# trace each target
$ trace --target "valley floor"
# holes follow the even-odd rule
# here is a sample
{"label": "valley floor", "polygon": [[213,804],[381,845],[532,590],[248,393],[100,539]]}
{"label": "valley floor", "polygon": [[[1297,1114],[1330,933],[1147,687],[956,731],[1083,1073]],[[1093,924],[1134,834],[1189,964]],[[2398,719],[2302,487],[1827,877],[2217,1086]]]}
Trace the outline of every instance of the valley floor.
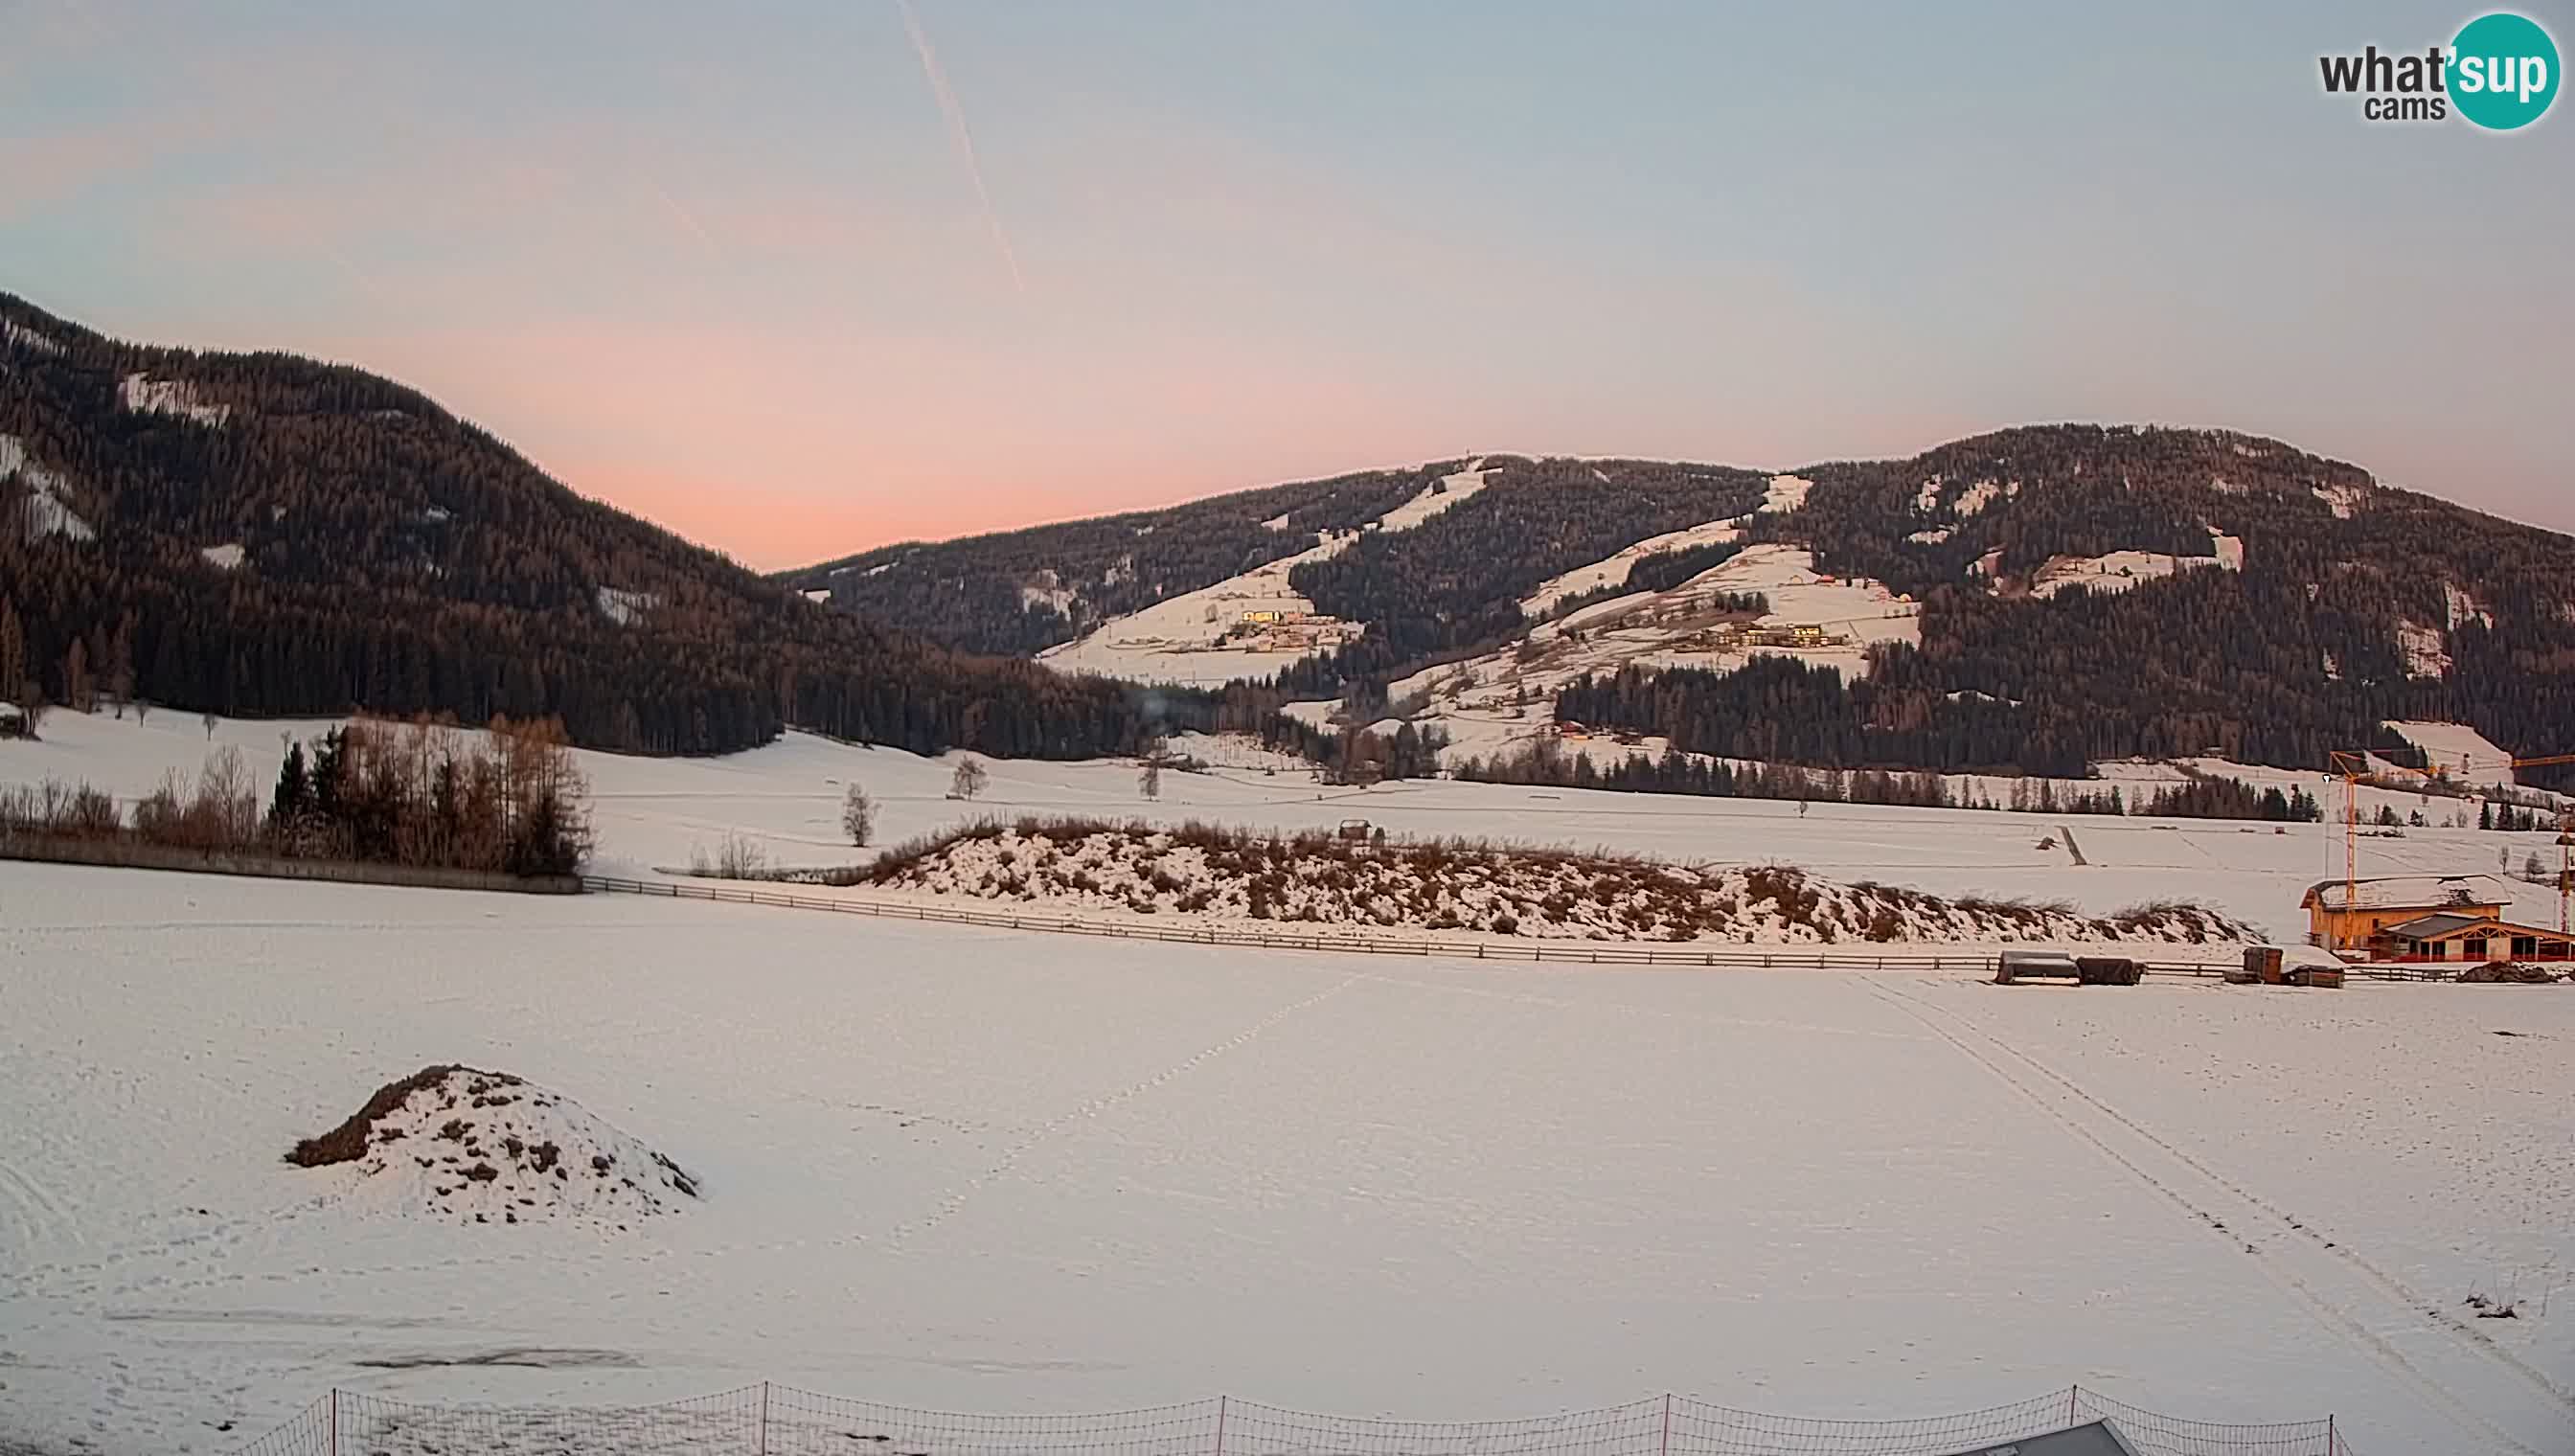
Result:
{"label": "valley floor", "polygon": [[[226,1452],[331,1386],[424,1400],[636,1402],[774,1380],[921,1406],[1011,1412],[1098,1409],[1228,1392],[1303,1408],[1440,1417],[1533,1414],[1673,1389],[1783,1413],[1908,1416],[2011,1400],[2076,1381],[2125,1402],[2222,1421],[2336,1415],[2360,1452],[2575,1450],[2575,992],[2561,987],[2360,985],[2336,994],[2159,982],[2129,990],[2002,987],[1934,974],[1564,969],[1068,939],[614,897],[547,899],[0,863],[0,1438],[51,1452]],[[406,1071],[450,1059],[530,1077],[679,1161],[706,1197],[632,1229],[426,1220],[358,1194],[353,1171],[290,1168],[279,1155]],[[555,1368],[388,1367],[511,1349]],[[1867,855],[1879,829],[1854,816],[1832,852]],[[2514,1320],[2474,1319],[2470,1295],[2517,1302]],[[1714,823],[1791,821],[1672,814],[1675,835]],[[819,791],[772,802],[789,832]],[[1967,858],[2030,851],[1962,841]]]}
{"label": "valley floor", "polygon": [[[2306,885],[2344,872],[2340,826],[1816,803],[1631,793],[1414,779],[1364,789],[1321,785],[1299,764],[1236,739],[1190,739],[1183,745],[1217,764],[1209,773],[1165,772],[1160,799],[1144,800],[1132,761],[988,760],[991,786],[973,802],[946,797],[955,761],[792,733],[763,748],[717,758],[644,758],[580,751],[600,838],[596,872],[650,877],[742,835],[776,865],[847,865],[873,855],[849,845],[839,826],[842,793],[857,782],[880,802],[879,846],[982,818],[1072,814],[1326,831],[1355,816],[1400,836],[1460,836],[1642,854],[1678,862],[1789,863],[1838,881],[1876,880],[1950,897],[1973,894],[2067,901],[2086,914],[2106,915],[2153,900],[2195,899],[2295,944],[2307,928],[2297,898]],[[210,748],[238,747],[262,791],[274,778],[284,735],[310,736],[327,723],[219,722],[209,735],[195,718],[161,712],[144,723],[56,712],[38,742],[0,742],[0,783],[87,779],[129,801],[151,791],[172,768],[192,773]],[[2517,872],[2532,852],[2555,864],[2554,834],[2434,827],[2361,840],[2363,874]],[[2553,887],[2520,884],[2510,916],[2553,925],[2560,907]],[[2459,801],[2370,789],[2365,804],[2446,817]],[[2301,776],[2248,769],[2284,782]],[[2305,774],[2311,792],[2332,791]]]}

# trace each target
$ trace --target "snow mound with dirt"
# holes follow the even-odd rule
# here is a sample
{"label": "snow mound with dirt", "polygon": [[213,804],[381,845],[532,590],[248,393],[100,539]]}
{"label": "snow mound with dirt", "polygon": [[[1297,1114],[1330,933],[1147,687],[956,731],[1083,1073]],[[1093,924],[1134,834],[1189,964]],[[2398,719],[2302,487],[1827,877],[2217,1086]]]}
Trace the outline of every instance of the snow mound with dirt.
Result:
{"label": "snow mound with dirt", "polygon": [[332,1131],[299,1143],[286,1159],[297,1166],[328,1169],[350,1181],[349,1197],[393,1211],[461,1223],[509,1224],[564,1221],[625,1228],[645,1218],[674,1211],[700,1195],[696,1182],[668,1157],[591,1113],[563,1095],[510,1074],[456,1065],[434,1066],[380,1089],[360,1111]]}
{"label": "snow mound with dirt", "polygon": [[1079,820],[1025,820],[1011,825],[986,824],[890,852],[871,871],[878,887],[1050,905],[1253,924],[1287,922],[1424,931],[1453,930],[1539,938],[1789,944],[1849,942],[2209,942],[2259,939],[2253,928],[2202,905],[2167,901],[2096,918],[2064,905],[1969,897],[1948,899],[1888,884],[1835,882],[1787,865],[1677,865],[1640,858],[1453,840],[1373,842],[1317,832],[1282,836],[1193,823],[1174,827]]}

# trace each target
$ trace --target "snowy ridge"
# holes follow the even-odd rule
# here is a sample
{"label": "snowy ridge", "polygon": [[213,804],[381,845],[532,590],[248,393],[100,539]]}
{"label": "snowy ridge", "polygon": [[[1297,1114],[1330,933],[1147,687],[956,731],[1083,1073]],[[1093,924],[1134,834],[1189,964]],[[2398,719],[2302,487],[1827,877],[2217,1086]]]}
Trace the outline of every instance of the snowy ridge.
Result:
{"label": "snowy ridge", "polygon": [[1140,823],[1116,827],[1079,822],[973,826],[930,848],[897,856],[880,869],[881,886],[1051,906],[1187,916],[1221,923],[1291,922],[1594,940],[1642,939],[1760,944],[1915,941],[1991,943],[2016,941],[2193,942],[2257,938],[2254,928],[2198,906],[2175,905],[2089,918],[2062,907],[1938,897],[1883,885],[1836,883],[1788,866],[1688,867],[1635,860],[1439,841],[1378,847],[1313,832],[1288,838]]}
{"label": "snowy ridge", "polygon": [[2364,488],[2348,485],[2314,486],[2311,491],[2314,497],[2325,503],[2335,519],[2351,520],[2365,501]]}
{"label": "snowy ridge", "polygon": [[383,1212],[479,1224],[565,1221],[622,1227],[679,1208],[699,1195],[695,1182],[668,1158],[560,1094],[509,1074],[448,1065],[387,1086],[352,1123],[300,1146],[288,1160],[300,1162],[352,1147],[332,1147],[334,1139],[364,1140],[358,1155],[321,1162],[321,1171],[342,1182],[348,1202]]}
{"label": "snowy ridge", "polygon": [[244,563],[246,549],[239,542],[201,548],[199,555],[209,564],[225,571],[236,570]]}
{"label": "snowy ridge", "polygon": [[1639,541],[1598,562],[1569,571],[1548,580],[1518,605],[1524,617],[1539,618],[1562,600],[1626,582],[1635,562],[1653,554],[1740,540],[1744,518],[1734,517],[1705,523]]}
{"label": "snowy ridge", "polygon": [[138,413],[170,415],[212,428],[220,428],[229,420],[230,405],[208,405],[200,403],[194,385],[185,381],[155,381],[140,373],[127,375],[119,385],[119,402],[124,408]]}
{"label": "snowy ridge", "polygon": [[1482,460],[1478,459],[1466,469],[1441,478],[1439,482],[1386,513],[1371,529],[1392,533],[1409,529],[1463,502],[1481,491],[1493,473],[1484,469]]}

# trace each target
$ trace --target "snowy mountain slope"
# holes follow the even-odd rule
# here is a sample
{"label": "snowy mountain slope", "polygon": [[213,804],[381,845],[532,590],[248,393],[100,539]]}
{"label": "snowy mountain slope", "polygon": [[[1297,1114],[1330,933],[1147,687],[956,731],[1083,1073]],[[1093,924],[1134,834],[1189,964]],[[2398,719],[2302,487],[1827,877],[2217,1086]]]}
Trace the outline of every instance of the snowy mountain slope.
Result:
{"label": "snowy mountain slope", "polygon": [[51,703],[130,695],[173,707],[293,716],[374,711],[452,715],[461,722],[559,717],[577,742],[644,752],[711,752],[765,742],[787,723],[927,749],[959,741],[994,751],[1117,752],[1146,739],[1132,696],[1018,663],[965,658],[912,633],[828,612],[719,556],[572,490],[496,439],[411,390],[355,368],[276,354],[205,353],[110,340],[0,292],[0,546],[10,676],[0,696],[20,702],[31,680]]}
{"label": "snowy mountain slope", "polygon": [[1354,532],[1322,534],[1313,547],[1260,565],[1231,578],[1104,621],[1075,640],[1044,649],[1037,659],[1060,670],[1148,684],[1220,685],[1241,679],[1266,677],[1356,636],[1360,627],[1321,613],[1289,583],[1296,568],[1341,556],[1366,532],[1394,533],[1410,530],[1475,496],[1489,478],[1480,461],[1426,484],[1419,493]]}
{"label": "snowy mountain slope", "polygon": [[1549,579],[1538,591],[1518,603],[1522,614],[1533,619],[1543,617],[1559,602],[1625,584],[1636,561],[1651,555],[1740,540],[1745,519],[1729,518],[1658,535],[1629,545],[1602,560]]}
{"label": "snowy mountain slope", "polygon": [[[1651,642],[1636,599],[1606,603],[1644,560],[1735,544],[1803,550],[1813,572],[1918,603],[1918,629],[1901,637],[1859,638],[1838,663],[1846,689],[1864,674],[1877,685],[1850,716],[1902,731],[1808,747],[1818,766],[2072,773],[2083,760],[2194,753],[2212,744],[2284,767],[2321,767],[2330,749],[2374,746],[2384,720],[2464,722],[2494,740],[2550,745],[2575,715],[2574,541],[2376,483],[2355,467],[2233,432],[2068,425],[2019,428],[1954,442],[1903,460],[1823,463],[1780,474],[1636,461],[1483,456],[1476,491],[1429,492],[1428,479],[1460,474],[1454,463],[1371,477],[1363,515],[1354,478],[1311,484],[1325,504],[1283,514],[1270,493],[1198,503],[1243,516],[1212,535],[1235,560],[1187,584],[1192,591],[1288,557],[1282,610],[1308,604],[1331,631],[1267,635],[1257,651],[1160,660],[1111,649],[1120,636],[1028,606],[1025,590],[1106,578],[1094,554],[1114,545],[1131,576],[1158,572],[1194,517],[1148,513],[871,558],[867,572],[936,573],[941,592],[873,586],[861,609],[920,623],[985,570],[1011,571],[1010,619],[1086,643],[1049,661],[1172,682],[1273,677],[1296,701],[1347,699],[1365,722],[1425,674],[1542,649],[1529,621],[1577,607],[1576,631],[1626,617],[1617,667],[1736,666],[1740,656]],[[1337,510],[1337,531],[1429,511],[1328,554],[1300,532]],[[1769,625],[1828,629],[1845,606],[1780,603]],[[1717,718],[1754,703],[1763,687],[1718,688]],[[1769,754],[1751,741],[1691,742],[1723,757]],[[1640,736],[1670,735],[1675,723],[1614,724]],[[2118,671],[2068,673],[2067,663],[2119,665]]]}
{"label": "snowy mountain slope", "polygon": [[[1731,668],[1765,655],[1834,667],[1853,679],[1868,673],[1872,648],[1919,642],[1919,606],[1868,579],[1840,580],[1816,572],[1810,553],[1784,544],[1754,545],[1671,589],[1618,596],[1539,625],[1497,650],[1425,670],[1387,685],[1390,700],[1415,705],[1413,720],[1449,732],[1454,753],[1487,756],[1497,744],[1548,730],[1555,723],[1552,695],[1572,681],[1631,668]],[[1768,601],[1766,613],[1728,611],[1721,598],[1756,593]],[[1497,737],[1491,728],[1506,723],[1509,729]]]}

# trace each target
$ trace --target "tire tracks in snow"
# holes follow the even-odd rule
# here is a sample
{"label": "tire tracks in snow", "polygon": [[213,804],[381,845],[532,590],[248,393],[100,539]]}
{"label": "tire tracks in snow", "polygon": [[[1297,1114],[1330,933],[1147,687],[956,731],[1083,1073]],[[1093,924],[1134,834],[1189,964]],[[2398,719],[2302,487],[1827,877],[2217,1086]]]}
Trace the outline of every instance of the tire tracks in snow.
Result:
{"label": "tire tracks in snow", "polygon": [[[2080,1140],[2254,1260],[2266,1277],[2302,1303],[2316,1319],[2393,1373],[2461,1428],[2525,1456],[2550,1456],[2564,1445],[2532,1446],[2483,1413],[2505,1405],[2483,1390],[2470,1399],[2456,1389],[2465,1373],[2539,1394],[2575,1432],[2575,1394],[2466,1323],[2441,1310],[2371,1263],[2137,1122],[2077,1083],[1951,1011],[1869,976],[1863,977],[1871,992],[1962,1052]],[[2447,1336],[2446,1348],[2471,1358],[2465,1369],[2450,1361],[2438,1375],[2424,1370],[2363,1317],[2367,1304],[2404,1316],[2406,1323]],[[2250,1241],[2254,1224],[2277,1223],[2269,1232],[2272,1248]],[[2284,1247],[2310,1265],[2304,1277],[2278,1257]],[[2012,1068],[2014,1063],[2053,1086],[2041,1086]],[[2219,1209],[2231,1199],[2238,1207],[2230,1214]]]}
{"label": "tire tracks in snow", "polygon": [[7,1213],[7,1224],[14,1224],[30,1245],[50,1229],[62,1229],[75,1247],[86,1247],[87,1241],[78,1222],[44,1184],[5,1159],[0,1159],[0,1212]]}

